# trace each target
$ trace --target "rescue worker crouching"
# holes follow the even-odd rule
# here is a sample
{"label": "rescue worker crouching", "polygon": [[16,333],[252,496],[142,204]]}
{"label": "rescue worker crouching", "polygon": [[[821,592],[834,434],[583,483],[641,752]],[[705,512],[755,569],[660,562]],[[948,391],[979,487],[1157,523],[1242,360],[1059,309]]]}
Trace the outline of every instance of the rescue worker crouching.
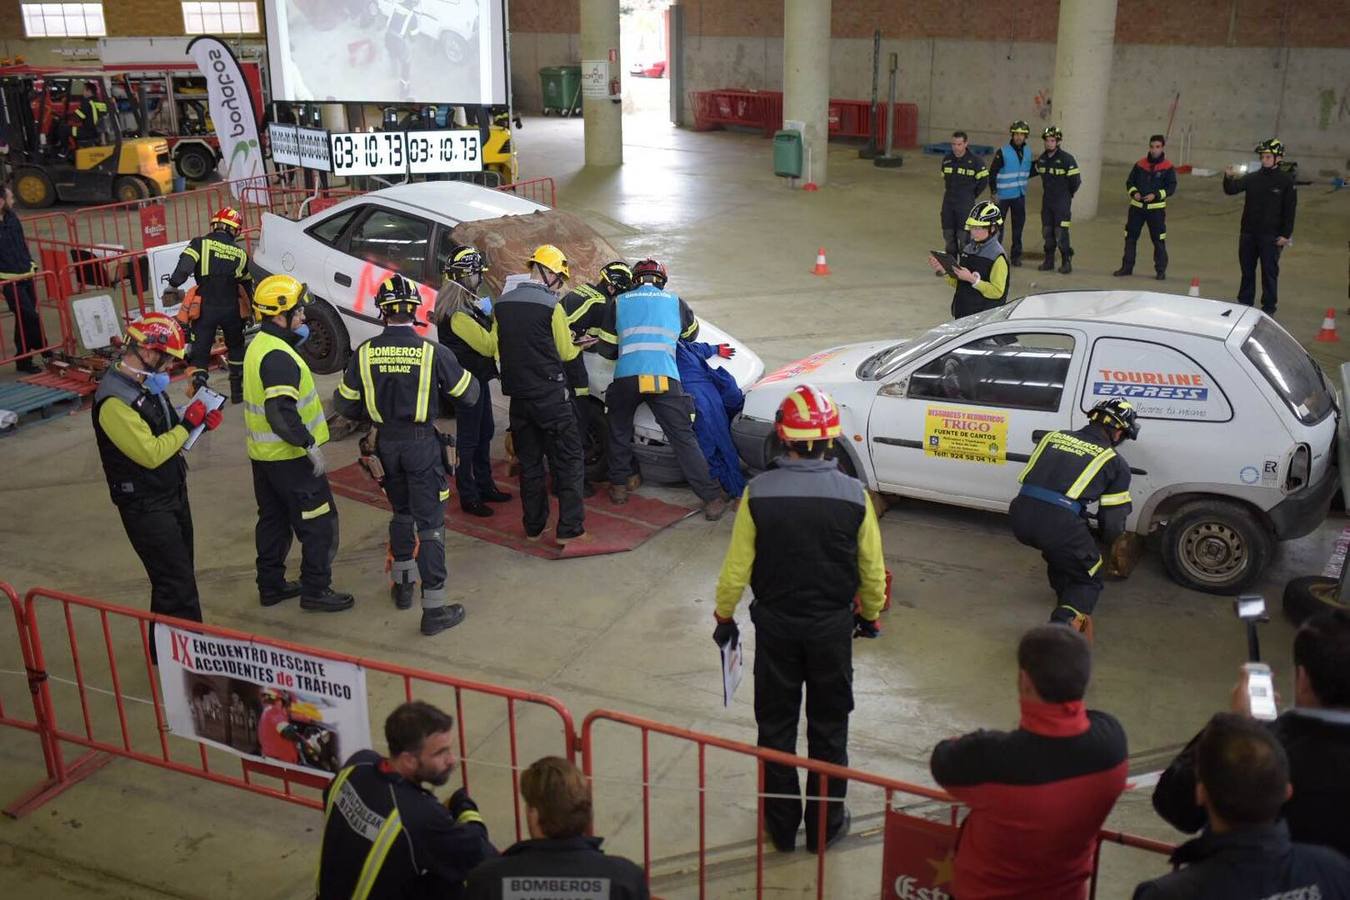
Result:
{"label": "rescue worker crouching", "polygon": [[1176,171],[1170,160],[1165,158],[1165,135],[1155,134],[1150,137],[1148,154],[1133,166],[1126,182],[1129,205],[1125,234],[1124,250],[1121,267],[1112,274],[1117,277],[1131,276],[1135,262],[1137,241],[1143,228],[1147,225],[1154,250],[1155,276],[1157,280],[1165,280],[1168,261],[1166,238],[1166,207],[1168,199],[1176,194],[1177,186]]}
{"label": "rescue worker crouching", "polygon": [[1043,437],[1019,477],[1020,491],[1009,506],[1013,534],[1022,543],[1040,550],[1047,564],[1047,576],[1059,602],[1049,621],[1072,626],[1092,638],[1091,617],[1102,591],[1102,556],[1084,517],[1087,505],[1098,503],[1098,521],[1105,543],[1110,547],[1123,533],[1132,505],[1129,489],[1132,474],[1129,465],[1116,449],[1125,439],[1137,440],[1140,430],[1135,408],[1126,400],[1114,398],[1098,402],[1088,413],[1089,425],[1072,432],[1054,431]]}
{"label": "rescue worker crouching", "polygon": [[[956,289],[951,310],[953,318],[957,319],[1000,306],[1005,302],[1009,291],[1009,264],[1003,248],[995,236],[1003,222],[1003,215],[997,203],[982,201],[971,208],[965,221],[965,227],[969,232],[969,238],[956,257],[957,264],[946,278],[947,283]],[[929,261],[936,275],[943,275],[945,271],[941,262],[930,254]]]}
{"label": "rescue worker crouching", "polygon": [[1071,209],[1073,196],[1081,185],[1080,169],[1074,157],[1060,147],[1063,136],[1061,129],[1054,125],[1044,128],[1042,135],[1046,150],[1035,160],[1033,175],[1041,178],[1043,191],[1041,215],[1042,233],[1045,257],[1039,268],[1042,272],[1054,269],[1055,252],[1057,247],[1061,257],[1060,274],[1072,273],[1071,259],[1074,253],[1070,243]]}
{"label": "rescue worker crouching", "polygon": [[[243,403],[243,372],[245,320],[252,296],[252,277],[249,272],[247,252],[235,243],[242,226],[242,217],[233,207],[223,207],[212,216],[210,234],[192,239],[184,248],[174,271],[167,280],[172,289],[178,289],[190,276],[195,279],[198,305],[191,323],[191,349],[187,360],[192,378],[189,387],[190,394],[208,383],[211,352],[218,329],[223,332],[226,345],[231,403]],[[184,317],[191,318],[193,313],[187,310]]]}
{"label": "rescue worker crouching", "polygon": [[[150,611],[162,615],[200,622],[202,617],[194,566],[193,526],[187,491],[187,465],[181,451],[192,430],[200,426],[212,431],[222,423],[220,410],[208,412],[200,401],[194,401],[179,415],[165,395],[170,379],[165,369],[171,358],[183,358],[186,342],[177,322],[162,313],[150,313],[127,327],[127,342],[119,362],[104,375],[94,396],[92,420],[98,451],[112,498],[134,550],[143,563],[151,585]],[[153,661],[156,648],[152,623],[150,646]]]}
{"label": "rescue worker crouching", "polygon": [[[583,351],[596,352],[597,344],[609,307],[619,295],[633,288],[633,271],[623,260],[614,260],[602,266],[599,279],[593,284],[584,284],[565,294],[560,300],[574,341]],[[590,459],[595,451],[596,436],[592,435],[588,426],[587,404],[591,402],[590,397],[589,376],[584,356],[580,355],[564,364],[578,426],[582,441],[584,458]],[[583,488],[583,495],[587,497],[594,495],[594,486],[587,479]],[[607,440],[606,436],[600,436],[599,440]]]}
{"label": "rescue worker crouching", "polygon": [[465,619],[463,605],[447,603],[447,575],[444,544],[445,510],[449,495],[447,447],[433,423],[442,397],[472,405],[479,400],[480,384],[459,364],[449,347],[418,335],[416,313],[422,301],[416,285],[400,274],[388,276],[378,289],[374,300],[386,324],[383,332],[358,346],[334,396],[335,410],[348,418],[371,420],[377,433],[376,450],[383,472],[383,488],[394,512],[389,528],[391,595],[399,609],[411,608],[416,577],[421,577],[421,633],[429,636],[453,627]]}
{"label": "rescue worker crouching", "polygon": [[[296,350],[308,336],[303,307],[310,301],[306,287],[289,275],[274,275],[262,280],[253,296],[253,308],[262,326],[245,353],[243,393],[247,452],[251,462],[258,517],[255,533],[260,604],[268,607],[299,595],[302,609],[327,612],[346,610],[355,603],[352,595],[331,589],[331,571],[338,547],[338,518],[321,447],[329,436],[324,410],[309,367]],[[286,581],[286,558],[294,535],[302,544],[301,581]]]}
{"label": "rescue worker crouching", "polygon": [[728,507],[720,486],[713,480],[693,430],[694,400],[682,390],[676,358],[678,340],[696,338],[699,328],[698,320],[682,298],[665,290],[668,278],[665,266],[653,259],[644,259],[633,267],[635,287],[609,305],[600,333],[599,353],[617,360],[613,380],[605,393],[609,432],[609,460],[610,500],[616,504],[626,503],[629,491],[641,484],[640,475],[634,472],[634,416],[639,405],[646,402],[675,454],[681,473],[702,502],[705,519],[716,522]]}
{"label": "rescue worker crouching", "polygon": [[449,347],[458,361],[478,382],[480,389],[476,400],[468,404],[462,396],[456,402],[456,448],[458,461],[455,474],[461,510],[481,518],[494,515],[489,503],[503,503],[512,499],[512,495],[496,486],[492,472],[491,445],[495,427],[489,382],[498,377],[497,356],[498,331],[490,298],[480,296],[483,274],[488,268],[480,252],[471,245],[456,248],[445,265],[443,286],[437,297],[438,336],[441,343]]}
{"label": "rescue worker crouching", "polygon": [[[810,758],[847,767],[848,719],[854,705],[852,683],[852,638],[878,638],[880,613],[885,601],[885,566],[878,522],[870,498],[859,481],[844,474],[826,453],[842,432],[838,407],[826,394],[809,385],[799,385],[783,400],[776,418],[776,432],[788,450],[774,468],[754,478],[746,488],[717,585],[714,640],[720,647],[740,640],[734,613],[747,583],[752,589],[751,619],[756,629],[754,704],[759,746],[795,754],[804,684]],[[764,822],[775,848],[791,852],[804,815],[795,768],[764,764]],[[830,778],[824,842],[827,846],[848,832],[850,817],[844,803],[848,782]],[[805,805],[806,845],[814,853],[820,844],[818,800],[808,799]],[[806,796],[821,796],[816,774],[807,774]]]}

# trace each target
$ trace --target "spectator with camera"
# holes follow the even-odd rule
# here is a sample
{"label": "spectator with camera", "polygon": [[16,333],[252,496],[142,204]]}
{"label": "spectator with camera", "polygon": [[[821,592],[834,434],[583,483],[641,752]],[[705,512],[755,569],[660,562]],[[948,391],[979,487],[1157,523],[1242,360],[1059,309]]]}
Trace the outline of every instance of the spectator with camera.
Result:
{"label": "spectator with camera", "polygon": [[1280,820],[1281,810],[1294,793],[1290,783],[1290,760],[1272,732],[1251,717],[1236,713],[1216,713],[1195,743],[1194,752],[1196,777],[1195,800],[1207,817],[1207,828],[1201,836],[1179,847],[1170,860],[1182,870],[1138,885],[1133,900],[1199,900],[1204,897],[1231,900],[1325,900],[1350,897],[1350,861],[1328,847],[1292,842],[1288,825]]}
{"label": "spectator with camera", "polygon": [[[1346,823],[1346,813],[1350,808],[1350,611],[1339,609],[1317,615],[1306,622],[1296,634],[1293,649],[1295,672],[1294,706],[1266,725],[1287,756],[1293,794],[1283,805],[1283,814],[1294,841],[1331,846],[1350,857],[1350,828]],[[1153,806],[1164,819],[1183,832],[1196,832],[1206,824],[1206,812],[1195,798],[1198,736],[1188,745],[1162,776],[1153,795]],[[1232,712],[1247,717],[1252,716],[1245,668],[1232,696]]]}

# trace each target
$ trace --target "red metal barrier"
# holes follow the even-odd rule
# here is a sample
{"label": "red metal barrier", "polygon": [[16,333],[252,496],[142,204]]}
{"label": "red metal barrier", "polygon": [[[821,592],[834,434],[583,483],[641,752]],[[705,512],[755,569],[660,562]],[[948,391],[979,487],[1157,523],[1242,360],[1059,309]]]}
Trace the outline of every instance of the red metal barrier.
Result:
{"label": "red metal barrier", "polygon": [[540,177],[500,186],[496,190],[514,195],[552,208],[556,207],[556,187],[553,177]]}
{"label": "red metal barrier", "polygon": [[728,125],[760,129],[765,137],[782,128],[783,116],[783,96],[780,91],[720,90],[690,92],[690,105],[694,112],[695,130],[701,131]]}
{"label": "red metal barrier", "polygon": [[[52,353],[73,345],[73,324],[60,285],[60,273],[44,266],[53,260],[40,256],[43,262],[44,268],[24,277],[0,281],[0,294],[6,302],[0,308],[0,366],[35,357],[41,353]],[[20,311],[31,302],[35,305],[39,329],[36,339],[29,333],[31,326]],[[51,320],[54,313],[56,319],[54,328]],[[21,346],[27,346],[27,351],[20,351]]]}
{"label": "red metal barrier", "polygon": [[[652,827],[653,789],[665,787],[653,779],[651,736],[658,735],[676,741],[674,759],[664,759],[659,772],[665,777],[690,747],[696,751],[697,782],[680,782],[670,790],[697,795],[697,865],[698,897],[708,897],[709,852],[708,797],[726,796],[724,791],[708,787],[708,751],[724,752],[743,763],[754,760],[756,809],[754,897],[766,895],[764,836],[765,763],[774,763],[814,772],[820,779],[819,795],[827,797],[830,780],[846,779],[853,788],[863,784],[884,793],[883,810],[895,811],[896,799],[905,796],[921,798],[950,810],[938,819],[956,823],[959,803],[940,790],[767,749],[610,710],[596,710],[584,719],[581,736],[583,769],[599,796],[608,780],[641,785],[642,861],[650,882],[652,875],[653,844]],[[641,766],[640,783],[597,771],[596,723],[605,721],[637,729],[639,733]],[[1097,855],[1102,841],[1167,855],[1174,849],[1171,845],[1113,831],[1101,831]],[[816,855],[816,897],[826,897],[826,852],[822,843]],[[818,829],[825,830],[826,804],[820,803]],[[1097,862],[1094,858],[1092,889],[1095,897]],[[743,804],[749,795],[742,793],[730,798]],[[860,831],[860,816],[854,816],[854,832]],[[800,880],[793,882],[794,891],[800,890]],[[748,890],[748,885],[736,885],[738,890]],[[597,796],[596,809],[604,808]],[[692,826],[685,828],[681,836],[689,833]],[[723,834],[723,845],[730,843]]]}
{"label": "red metal barrier", "polygon": [[[504,807],[507,781],[515,814],[517,839],[525,833],[518,780],[524,736],[519,732],[524,710],[536,726],[534,712],[541,712],[554,724],[530,732],[528,761],[545,753],[575,759],[576,733],[571,714],[561,702],[549,696],[434,673],[206,624],[186,622],[45,588],[35,588],[27,593],[20,624],[31,646],[31,668],[37,683],[38,717],[48,731],[50,779],[17,804],[16,815],[33,810],[77,781],[80,775],[64,764],[62,744],[68,743],[94,751],[104,758],[118,757],[317,809],[324,777],[241,759],[188,740],[170,741],[158,678],[150,656],[150,626],[157,622],[192,629],[193,633],[249,642],[260,646],[363,667],[368,675],[387,679],[403,698],[433,701],[455,713],[463,784],[468,787],[471,766],[488,788],[475,797],[496,796]],[[465,713],[468,705],[485,703],[495,709],[505,703],[505,721],[491,720],[486,728]],[[140,659],[134,666],[119,665],[113,633],[140,646]],[[470,753],[468,732],[472,730],[480,752],[504,741],[503,760],[492,762]],[[78,700],[76,714],[58,702],[51,683],[73,688]],[[44,629],[53,625],[65,633],[59,647],[43,640]],[[239,775],[213,769],[213,756],[238,764]],[[81,653],[81,639],[102,644],[102,653]],[[153,708],[153,721],[141,710],[131,711],[132,702]],[[149,695],[149,700],[129,692],[138,688]],[[153,735],[153,747],[145,748],[146,735]],[[258,781],[259,777],[280,783],[280,787]]]}

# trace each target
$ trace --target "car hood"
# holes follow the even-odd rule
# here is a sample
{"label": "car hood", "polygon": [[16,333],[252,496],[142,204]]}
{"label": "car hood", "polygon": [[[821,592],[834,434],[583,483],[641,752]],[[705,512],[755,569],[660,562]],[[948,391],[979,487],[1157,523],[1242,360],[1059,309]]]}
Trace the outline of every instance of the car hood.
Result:
{"label": "car hood", "polygon": [[831,386],[853,385],[860,381],[857,372],[860,365],[870,357],[882,351],[904,344],[904,340],[891,339],[844,345],[824,350],[786,365],[762,378],[747,392],[744,414],[753,418],[772,420],[783,397],[795,386],[802,383],[816,384],[829,391]]}

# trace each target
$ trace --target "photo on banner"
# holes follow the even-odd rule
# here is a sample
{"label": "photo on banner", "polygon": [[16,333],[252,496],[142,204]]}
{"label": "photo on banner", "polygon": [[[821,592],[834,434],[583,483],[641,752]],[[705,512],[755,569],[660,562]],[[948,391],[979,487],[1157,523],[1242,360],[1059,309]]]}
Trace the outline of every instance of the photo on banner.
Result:
{"label": "photo on banner", "polygon": [[336,774],[342,761],[358,750],[370,748],[370,731],[364,667],[247,641],[207,635],[159,623],[154,632],[158,656],[160,683],[167,724],[172,734],[271,765],[325,775]]}

